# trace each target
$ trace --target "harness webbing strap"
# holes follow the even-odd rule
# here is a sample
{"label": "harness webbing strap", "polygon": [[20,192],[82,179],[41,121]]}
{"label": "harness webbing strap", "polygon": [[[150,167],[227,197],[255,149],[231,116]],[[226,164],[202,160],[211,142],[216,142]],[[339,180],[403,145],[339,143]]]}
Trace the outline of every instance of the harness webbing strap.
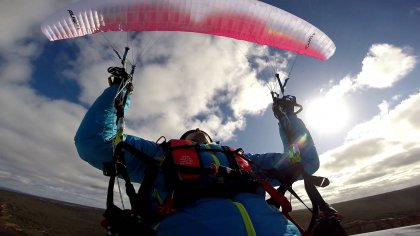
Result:
{"label": "harness webbing strap", "polygon": [[120,152],[124,149],[126,150],[136,157],[141,159],[144,162],[148,164],[153,166],[157,166],[160,164],[161,160],[158,160],[145,154],[139,150],[134,146],[125,142],[121,142],[116,146],[115,151],[116,153]]}
{"label": "harness webbing strap", "polygon": [[257,181],[259,182],[260,186],[262,186],[265,191],[273,198],[275,202],[281,206],[282,210],[283,213],[287,213],[291,211],[292,209],[291,203],[289,202],[285,196],[280,193],[267,182],[266,181],[262,179],[258,179]]}
{"label": "harness webbing strap", "polygon": [[209,152],[209,153],[213,160],[216,166],[219,167],[221,165],[219,160],[217,156],[216,156],[214,152],[210,151],[211,148],[210,145],[207,144],[206,147],[207,150],[208,148]]}
{"label": "harness webbing strap", "polygon": [[[218,170],[221,165],[220,161],[216,154],[214,152],[210,151],[209,152],[209,153],[211,157],[214,162],[213,168],[214,168],[216,172],[215,175],[217,174]],[[219,176],[218,178],[218,182],[221,183],[223,183],[224,182],[224,178]],[[211,146],[208,144],[205,145],[206,149],[211,149]]]}
{"label": "harness webbing strap", "polygon": [[271,197],[277,204],[281,206],[283,215],[295,225],[298,229],[302,235],[306,235],[305,231],[289,214],[290,211],[291,213],[292,208],[291,204],[283,194],[282,194],[270,185],[269,183],[262,179],[258,179],[259,184],[263,187],[263,188]]}
{"label": "harness webbing strap", "polygon": [[234,202],[233,203],[238,209],[242,217],[247,234],[247,236],[256,236],[256,232],[249,215],[245,207],[241,203],[232,201]]}

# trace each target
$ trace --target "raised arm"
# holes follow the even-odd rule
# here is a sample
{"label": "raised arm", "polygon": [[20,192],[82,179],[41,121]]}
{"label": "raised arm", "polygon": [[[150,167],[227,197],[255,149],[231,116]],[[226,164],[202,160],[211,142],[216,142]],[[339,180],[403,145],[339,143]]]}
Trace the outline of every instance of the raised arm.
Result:
{"label": "raised arm", "polygon": [[275,169],[279,173],[286,173],[291,168],[292,164],[291,153],[295,152],[299,152],[301,158],[300,163],[308,174],[313,174],[319,167],[319,159],[315,145],[311,135],[301,119],[298,118],[296,114],[288,114],[284,113],[276,116],[279,120],[278,127],[279,125],[279,133],[282,141],[284,153],[247,154],[248,158],[252,160],[259,168],[256,169],[264,170]]}
{"label": "raised arm", "polygon": [[[111,161],[113,156],[113,139],[116,133],[116,111],[114,107],[114,98],[118,89],[118,85],[113,85],[112,87],[106,88],[89,109],[83,119],[74,139],[76,147],[80,157],[87,162],[98,169],[102,169],[103,163]],[[139,150],[151,157],[162,155],[162,149],[156,143],[131,135],[125,135],[125,142],[134,146]],[[141,182],[147,164],[143,162],[138,158],[128,153],[124,157],[126,162],[127,170],[132,181]],[[126,109],[128,109],[130,102],[127,100]]]}

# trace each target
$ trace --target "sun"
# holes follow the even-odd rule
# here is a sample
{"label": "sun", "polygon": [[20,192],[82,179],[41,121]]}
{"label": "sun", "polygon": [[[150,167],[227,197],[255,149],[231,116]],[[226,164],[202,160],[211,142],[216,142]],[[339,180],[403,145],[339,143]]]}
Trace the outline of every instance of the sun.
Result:
{"label": "sun", "polygon": [[344,100],[340,98],[333,99],[319,98],[312,101],[306,106],[305,117],[305,122],[309,127],[311,129],[315,130],[320,133],[335,133],[341,131],[346,125],[348,121],[349,115],[348,109],[346,104]]}

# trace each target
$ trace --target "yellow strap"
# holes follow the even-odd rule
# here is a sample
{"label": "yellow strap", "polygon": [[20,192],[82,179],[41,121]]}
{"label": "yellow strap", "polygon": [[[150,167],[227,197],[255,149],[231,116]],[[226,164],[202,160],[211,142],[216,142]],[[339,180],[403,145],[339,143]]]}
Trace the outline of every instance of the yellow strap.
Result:
{"label": "yellow strap", "polygon": [[233,202],[233,203],[238,209],[241,215],[247,232],[247,236],[256,236],[256,233],[254,227],[247,211],[243,205],[241,203],[237,202]]}
{"label": "yellow strap", "polygon": [[124,136],[123,129],[119,129],[121,130],[118,130],[114,139],[114,144],[117,145],[121,142],[125,141],[124,140]]}
{"label": "yellow strap", "polygon": [[160,195],[157,189],[154,189],[154,193],[153,191],[152,197],[157,200],[160,205],[164,204],[163,203],[163,200]]}
{"label": "yellow strap", "polygon": [[[210,152],[209,150],[208,154],[209,153],[213,160],[217,168],[221,166],[219,165],[221,165],[219,160],[217,156],[216,156],[214,152]],[[223,183],[224,182],[224,178],[222,177],[218,177],[218,181],[219,183]],[[210,144],[207,144],[205,145],[206,149],[211,149],[211,148]]]}
{"label": "yellow strap", "polygon": [[[215,154],[216,153],[210,152],[209,153],[213,160],[216,166],[218,167],[220,166],[220,162],[218,158]],[[211,149],[211,146],[208,144],[206,144],[206,149]]]}

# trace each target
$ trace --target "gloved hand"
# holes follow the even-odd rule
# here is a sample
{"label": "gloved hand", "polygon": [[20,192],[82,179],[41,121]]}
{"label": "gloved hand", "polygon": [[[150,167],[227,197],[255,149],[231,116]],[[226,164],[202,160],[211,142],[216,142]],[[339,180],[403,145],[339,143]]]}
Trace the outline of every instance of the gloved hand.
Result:
{"label": "gloved hand", "polygon": [[[290,95],[286,95],[281,98],[275,97],[273,97],[273,102],[272,109],[275,117],[280,120],[280,118],[286,115],[295,114],[299,113],[302,109],[303,109],[301,105],[297,104],[296,99],[296,97]],[[295,112],[295,107],[299,107],[299,110]]]}
{"label": "gloved hand", "polygon": [[124,68],[116,67],[109,67],[108,70],[108,72],[112,75],[108,77],[108,82],[110,86],[117,84],[121,84],[122,81],[126,81],[129,77],[127,73]]}

